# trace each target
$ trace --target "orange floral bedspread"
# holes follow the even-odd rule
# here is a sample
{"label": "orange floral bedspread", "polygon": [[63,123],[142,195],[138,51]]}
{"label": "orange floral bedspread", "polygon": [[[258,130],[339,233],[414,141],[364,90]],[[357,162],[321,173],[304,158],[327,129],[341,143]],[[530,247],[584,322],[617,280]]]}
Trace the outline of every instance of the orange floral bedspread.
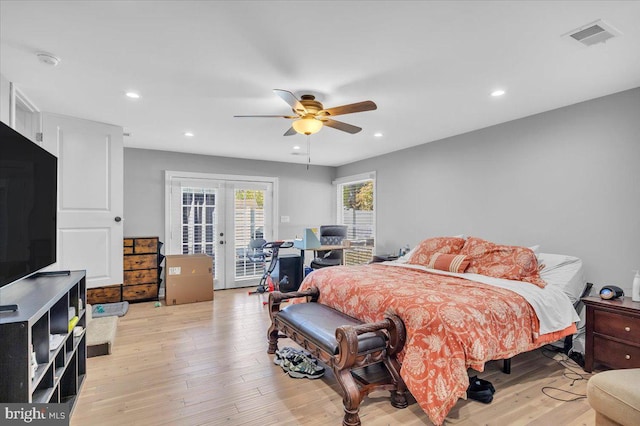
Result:
{"label": "orange floral bedspread", "polygon": [[[440,425],[459,398],[466,398],[466,390],[469,384],[467,372],[468,367],[482,372],[486,361],[507,358],[540,346],[549,339],[533,339],[540,325],[533,309],[525,299],[511,291],[463,279],[398,267],[372,264],[325,268],[312,272],[303,282],[301,290],[316,286],[320,291],[319,302],[366,322],[380,321],[387,314],[397,314],[404,322],[407,335],[405,346],[399,357],[401,364],[401,375],[410,391],[421,407],[436,425]],[[553,340],[576,331],[573,324],[562,333],[554,333]]]}

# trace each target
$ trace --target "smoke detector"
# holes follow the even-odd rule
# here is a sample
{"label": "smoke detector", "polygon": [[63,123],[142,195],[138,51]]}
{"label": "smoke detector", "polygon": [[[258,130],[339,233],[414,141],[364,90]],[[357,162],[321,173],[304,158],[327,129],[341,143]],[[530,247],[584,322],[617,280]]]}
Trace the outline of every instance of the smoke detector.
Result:
{"label": "smoke detector", "polygon": [[574,40],[581,43],[586,46],[591,46],[599,43],[603,43],[612,38],[621,35],[622,33],[602,20],[598,20],[582,26],[563,35],[563,37],[569,37]]}
{"label": "smoke detector", "polygon": [[53,55],[46,53],[44,53],[40,52],[42,53],[37,53],[36,55],[39,61],[45,64],[52,66],[56,66],[60,63],[61,59]]}

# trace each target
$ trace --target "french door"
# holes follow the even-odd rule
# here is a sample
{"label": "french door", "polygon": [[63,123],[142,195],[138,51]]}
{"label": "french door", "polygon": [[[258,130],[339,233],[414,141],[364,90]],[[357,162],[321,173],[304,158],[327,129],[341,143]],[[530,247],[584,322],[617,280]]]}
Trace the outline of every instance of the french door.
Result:
{"label": "french door", "polygon": [[270,240],[274,235],[274,180],[237,180],[216,178],[215,175],[201,176],[177,172],[167,172],[167,183],[169,188],[168,241],[168,254],[181,254],[204,253],[212,258],[214,273],[214,289],[221,289],[253,286],[257,284],[263,273],[265,265],[264,260],[254,254],[251,244],[253,240],[263,239]]}

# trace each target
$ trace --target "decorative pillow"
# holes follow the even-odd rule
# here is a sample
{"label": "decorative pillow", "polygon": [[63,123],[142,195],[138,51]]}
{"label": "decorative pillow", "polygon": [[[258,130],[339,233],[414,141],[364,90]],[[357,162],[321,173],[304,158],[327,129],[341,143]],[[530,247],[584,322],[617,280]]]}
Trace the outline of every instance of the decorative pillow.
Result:
{"label": "decorative pillow", "polygon": [[451,254],[459,254],[465,242],[464,238],[452,237],[434,237],[422,241],[414,250],[415,250],[406,263],[427,266],[434,253]]}
{"label": "decorative pillow", "polygon": [[432,254],[432,256],[427,266],[428,268],[441,270],[446,271],[459,273],[463,273],[468,266],[470,262],[465,255],[446,254],[438,253]]}
{"label": "decorative pillow", "polygon": [[466,272],[471,273],[475,273],[498,278],[528,282],[542,288],[546,287],[546,282],[540,277],[539,273],[537,260],[534,252],[529,248],[525,247],[500,245],[474,237],[469,237],[466,242],[460,253],[466,255],[470,261],[469,265]]}

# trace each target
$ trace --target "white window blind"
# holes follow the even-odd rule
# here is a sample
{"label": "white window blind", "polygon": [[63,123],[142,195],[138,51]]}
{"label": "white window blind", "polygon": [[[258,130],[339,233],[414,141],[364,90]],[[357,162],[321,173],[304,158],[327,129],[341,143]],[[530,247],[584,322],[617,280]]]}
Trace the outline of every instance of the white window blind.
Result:
{"label": "white window blind", "polygon": [[215,245],[215,223],[216,193],[215,189],[183,187],[181,192],[182,200],[181,206],[182,210],[182,254],[205,253],[210,256],[214,257]]}
{"label": "white window blind", "polygon": [[365,263],[370,260],[374,251],[375,241],[375,178],[366,178],[352,181],[343,180],[337,184],[338,206],[338,222],[347,226],[347,239],[350,240],[351,248],[345,251],[345,264],[352,264]]}
{"label": "white window blind", "polygon": [[252,250],[250,246],[252,239],[264,239],[265,221],[265,194],[266,190],[239,189],[235,189],[234,194],[234,216],[236,259],[236,280],[254,278],[261,276],[264,268],[264,263],[257,254],[263,250]]}

